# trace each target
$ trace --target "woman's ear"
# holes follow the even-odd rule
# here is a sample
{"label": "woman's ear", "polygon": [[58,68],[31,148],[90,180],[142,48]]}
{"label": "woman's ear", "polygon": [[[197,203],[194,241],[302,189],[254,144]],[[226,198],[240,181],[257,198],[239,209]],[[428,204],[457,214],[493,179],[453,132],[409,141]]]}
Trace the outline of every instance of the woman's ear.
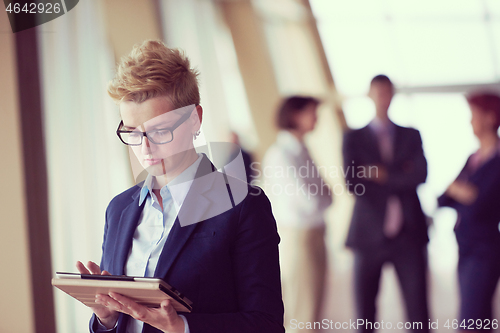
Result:
{"label": "woman's ear", "polygon": [[200,130],[202,118],[203,111],[201,106],[199,105],[197,105],[193,111],[191,115],[190,120],[192,123],[193,134],[199,130]]}
{"label": "woman's ear", "polygon": [[201,125],[202,121],[203,114],[203,110],[201,105],[196,105],[196,112],[198,116],[200,125]]}

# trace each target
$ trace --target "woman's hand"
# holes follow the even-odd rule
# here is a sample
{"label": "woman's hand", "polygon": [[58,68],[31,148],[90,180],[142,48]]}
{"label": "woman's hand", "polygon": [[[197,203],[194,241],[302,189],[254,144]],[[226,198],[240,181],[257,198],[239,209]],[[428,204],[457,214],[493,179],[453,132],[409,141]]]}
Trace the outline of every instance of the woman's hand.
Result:
{"label": "woman's hand", "polygon": [[[97,303],[96,306],[91,306],[93,311],[99,319],[99,320],[107,329],[114,327],[118,319],[119,313],[112,309],[103,306]],[[86,266],[82,262],[78,261],[76,264],[78,271],[82,274],[107,275],[112,275],[106,271],[101,272],[100,268],[96,263],[89,261]],[[96,295],[96,304],[98,299],[99,295]]]}
{"label": "woman's hand", "polygon": [[109,295],[97,295],[96,300],[97,303],[112,311],[117,311],[127,314],[136,319],[144,322],[164,332],[173,333],[184,333],[184,321],[177,313],[171,304],[169,300],[162,301],[160,308],[149,308],[140,304],[139,304],[127,297],[116,293],[110,292]]}
{"label": "woman's hand", "polygon": [[450,185],[446,191],[447,194],[458,202],[465,205],[469,205],[473,204],[476,200],[478,195],[478,191],[476,187],[469,183],[457,180]]}

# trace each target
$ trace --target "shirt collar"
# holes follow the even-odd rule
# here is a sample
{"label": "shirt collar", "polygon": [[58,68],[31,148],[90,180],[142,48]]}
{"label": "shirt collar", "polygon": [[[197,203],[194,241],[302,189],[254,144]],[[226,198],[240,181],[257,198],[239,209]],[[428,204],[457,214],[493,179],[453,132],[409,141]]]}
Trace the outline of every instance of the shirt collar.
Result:
{"label": "shirt collar", "polygon": [[[198,156],[197,160],[171,181],[160,190],[160,193],[163,195],[164,190],[169,190],[175,202],[180,206],[183,202],[186,196],[195,177],[198,168],[201,162],[203,154],[197,154]],[[151,194],[152,189],[154,184],[155,178],[148,174],[147,178],[144,182],[140,192],[139,205],[142,205],[148,194],[152,195]]]}
{"label": "shirt collar", "polygon": [[368,126],[377,137],[384,134],[388,134],[390,138],[393,138],[396,129],[396,125],[391,121],[386,122],[379,119],[379,118],[375,117],[368,125]]}
{"label": "shirt collar", "polygon": [[371,129],[377,132],[388,129],[392,131],[395,125],[392,121],[383,121],[380,119],[376,117],[367,125],[371,128]]}

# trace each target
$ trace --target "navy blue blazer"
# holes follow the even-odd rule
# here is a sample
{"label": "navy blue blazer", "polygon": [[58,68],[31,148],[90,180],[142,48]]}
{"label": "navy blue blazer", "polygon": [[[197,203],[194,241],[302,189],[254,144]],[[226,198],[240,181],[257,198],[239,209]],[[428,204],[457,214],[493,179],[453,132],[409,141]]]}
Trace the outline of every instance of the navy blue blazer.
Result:
{"label": "navy blue blazer", "polygon": [[497,152],[493,157],[482,165],[476,170],[470,172],[470,156],[465,166],[457,178],[457,180],[466,181],[477,187],[478,192],[478,196],[474,203],[467,205],[462,204],[447,195],[446,193],[438,198],[438,205],[442,207],[447,206],[455,209],[458,214],[458,219],[455,228],[455,232],[461,253],[472,251],[484,251],[488,252],[493,251],[500,253],[500,233],[499,229],[500,217],[500,152]]}
{"label": "navy blue blazer", "polygon": [[[229,180],[223,174],[216,171],[205,155],[195,177],[204,177],[210,181],[194,182],[187,195],[179,215],[201,220],[197,223],[180,223],[178,217],[169,234],[158,263],[155,276],[162,278],[193,301],[193,312],[185,314],[191,333],[207,332],[255,332],[284,333],[278,247],[279,237],[269,201],[262,190],[248,186],[248,194],[240,200],[234,201],[230,192],[235,183],[247,185],[237,179]],[[135,186],[113,198],[107,209],[102,254],[101,269],[116,275],[122,275],[131,246],[133,237],[143,206],[139,206],[140,186]],[[117,333],[125,332],[128,316],[121,313],[116,330]],[[234,206],[219,214],[214,214],[214,207],[225,206],[230,199]],[[90,330],[95,333],[96,315],[90,320]],[[145,323],[143,332],[160,332]],[[223,187],[228,191],[221,192],[218,184],[232,184]]]}
{"label": "navy blue blazer", "polygon": [[[385,163],[382,159],[377,138],[372,129],[368,126],[345,133],[343,140],[344,171],[347,189],[356,196],[356,200],[346,243],[348,247],[355,249],[374,249],[384,245],[388,240],[385,236],[383,231],[387,200],[389,196],[396,195],[401,201],[403,212],[403,227],[398,237],[404,237],[409,242],[413,242],[424,245],[428,242],[426,218],[421,208],[416,189],[419,184],[425,182],[427,175],[427,163],[423,153],[421,137],[417,130],[394,125],[393,150],[393,159],[391,163]],[[367,179],[367,174],[363,174],[362,170],[369,171],[365,166],[381,165],[388,171],[388,178],[386,183],[382,185]]]}

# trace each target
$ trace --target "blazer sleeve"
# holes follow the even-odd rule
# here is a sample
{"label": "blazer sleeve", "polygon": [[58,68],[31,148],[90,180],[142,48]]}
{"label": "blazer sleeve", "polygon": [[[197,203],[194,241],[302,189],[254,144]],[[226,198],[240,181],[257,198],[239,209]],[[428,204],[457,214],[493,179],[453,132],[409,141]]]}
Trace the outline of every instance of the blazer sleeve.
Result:
{"label": "blazer sleeve", "polygon": [[[500,172],[498,167],[492,167],[487,171],[481,170],[482,174],[477,174],[466,181],[477,188],[478,195],[475,201],[469,205],[462,204],[445,193],[438,198],[438,205],[441,207],[450,207],[454,209],[459,213],[463,213],[467,211],[469,215],[475,216],[479,216],[491,213],[495,214],[495,209],[492,207],[497,207],[498,198],[500,197]],[[466,167],[465,167],[456,179],[461,179]],[[500,162],[496,164],[500,167]]]}
{"label": "blazer sleeve", "polygon": [[484,171],[482,175],[476,179],[471,179],[471,184],[477,187],[478,194],[476,200],[470,205],[462,205],[456,210],[465,209],[469,210],[471,216],[476,216],[479,220],[479,216],[485,218],[487,217],[494,220],[497,226],[500,216],[500,210],[498,207],[498,203],[500,196],[500,164],[497,163],[497,167],[492,170]]}
{"label": "blazer sleeve", "polygon": [[427,177],[427,163],[422,146],[422,142],[420,134],[417,130],[410,129],[408,133],[411,137],[406,151],[407,158],[402,163],[389,168],[388,173],[387,185],[389,186],[392,191],[402,191],[415,189],[419,184],[424,183]]}
{"label": "blazer sleeve", "polygon": [[91,321],[90,319],[89,326],[89,331],[92,333],[115,333],[116,331],[117,325],[114,327],[110,329],[106,329],[106,328],[99,324],[97,317],[95,314],[92,314]]}
{"label": "blazer sleeve", "polygon": [[351,173],[349,169],[356,168],[355,164],[358,160],[356,157],[356,148],[355,131],[349,131],[344,134],[342,144],[343,164],[344,170],[348,170],[348,172],[345,172],[345,179],[347,188],[350,192],[354,192],[352,187],[359,183],[360,183],[361,179],[355,176]]}
{"label": "blazer sleeve", "polygon": [[459,204],[456,200],[452,198],[446,193],[446,192],[437,198],[438,207],[448,207],[457,209]]}
{"label": "blazer sleeve", "polygon": [[[438,207],[449,207],[458,210],[463,209],[464,205],[460,203],[450,196],[445,191],[442,195],[438,197],[437,201],[438,205]],[[455,180],[457,180],[463,178],[463,175],[466,169],[470,159],[470,155],[466,163]]]}
{"label": "blazer sleeve", "polygon": [[[115,333],[116,331],[116,325],[111,329],[106,329],[100,325],[99,324],[96,314],[92,314],[91,318],[89,322],[89,332],[92,333]],[[103,239],[102,246],[102,256],[100,266],[101,270],[106,270],[110,268],[103,267],[105,253],[104,248],[108,234],[108,220],[109,220],[108,216],[110,208],[109,204],[106,210],[106,217],[105,222]]]}
{"label": "blazer sleeve", "polygon": [[366,179],[362,177],[356,177],[356,171],[360,165],[360,160],[357,155],[358,155],[358,147],[357,130],[352,130],[345,133],[343,137],[342,145],[343,163],[343,171],[347,190],[352,193],[356,193],[355,189],[357,185],[361,184],[365,186],[370,185],[370,183],[366,181]]}
{"label": "blazer sleeve", "polygon": [[239,311],[232,313],[188,313],[184,314],[188,322],[191,333],[208,333],[212,332],[227,333],[248,333],[253,332],[280,333],[284,332],[283,321],[284,310],[282,301],[278,249],[279,237],[269,201],[261,189],[252,188],[246,199],[243,201],[239,216],[237,235],[232,248],[232,263],[235,279]]}
{"label": "blazer sleeve", "polygon": [[[363,155],[362,150],[363,140],[360,131],[362,130],[352,130],[345,133],[343,137],[342,147],[343,161],[343,168],[342,172],[345,178],[346,189],[351,193],[355,195],[363,195],[366,193],[380,193],[381,185],[377,184],[366,177],[366,172],[372,172],[365,168],[372,163],[368,163],[367,157]],[[358,176],[362,174],[365,176]]]}

